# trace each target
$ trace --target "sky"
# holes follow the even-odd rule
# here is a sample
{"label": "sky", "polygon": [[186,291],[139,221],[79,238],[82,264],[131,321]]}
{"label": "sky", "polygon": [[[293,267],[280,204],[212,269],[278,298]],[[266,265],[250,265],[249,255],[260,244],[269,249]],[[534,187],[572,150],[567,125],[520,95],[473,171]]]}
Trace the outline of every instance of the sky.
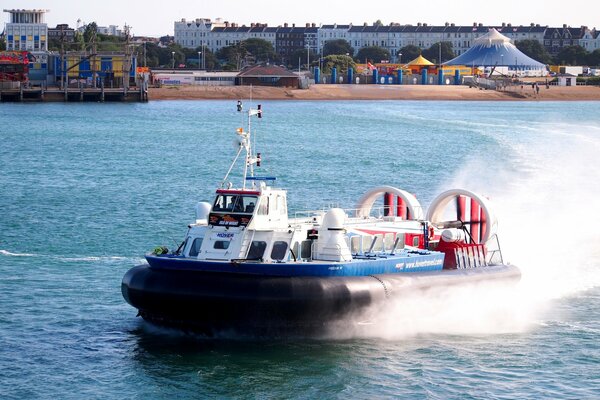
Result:
{"label": "sky", "polygon": [[[286,22],[302,27],[307,22],[319,24],[362,24],[366,22],[370,24],[379,19],[385,24],[393,22],[415,25],[420,22],[441,26],[446,22],[462,25],[471,25],[476,22],[486,25],[499,25],[503,22],[519,25],[528,25],[533,22],[543,25],[558,26],[565,24],[575,27],[583,25],[600,28],[600,2],[596,0],[576,4],[557,0],[519,1],[514,0],[494,1],[433,0],[406,2],[394,1],[384,2],[360,0],[304,0],[300,1],[268,0],[171,0],[164,1],[114,0],[77,1],[68,0],[1,0],[2,9],[50,9],[45,21],[52,27],[60,23],[66,23],[75,28],[78,19],[86,23],[95,21],[100,26],[117,25],[121,27],[126,23],[130,26],[134,35],[154,36],[173,35],[174,22],[182,19],[209,18],[213,20],[217,18],[248,25],[252,22],[263,22],[275,27]],[[1,17],[2,28],[9,18],[8,12]]]}

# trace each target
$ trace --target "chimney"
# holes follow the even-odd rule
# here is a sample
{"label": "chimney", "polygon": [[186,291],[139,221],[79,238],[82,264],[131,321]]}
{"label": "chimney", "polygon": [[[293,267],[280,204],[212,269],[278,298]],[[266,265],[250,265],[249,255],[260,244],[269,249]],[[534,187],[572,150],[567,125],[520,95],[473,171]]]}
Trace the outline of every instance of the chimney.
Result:
{"label": "chimney", "polygon": [[449,25],[449,23],[447,22],[445,22],[445,27],[448,27]]}
{"label": "chimney", "polygon": [[475,21],[473,24],[473,27],[477,27],[477,23]]}
{"label": "chimney", "polygon": [[450,25],[451,27],[455,27],[455,23],[451,23]]}
{"label": "chimney", "polygon": [[422,25],[421,21],[420,23],[419,21],[417,24],[418,27],[421,27]]}
{"label": "chimney", "polygon": [[316,23],[311,23],[311,27],[314,27],[312,28],[316,27]]}
{"label": "chimney", "polygon": [[367,22],[364,22],[363,25],[365,27],[369,26],[368,25]]}
{"label": "chimney", "polygon": [[512,24],[510,23],[507,24],[508,27],[512,27]]}
{"label": "chimney", "polygon": [[287,28],[288,27],[288,23],[286,23],[288,22],[284,23],[284,27]]}
{"label": "chimney", "polygon": [[483,23],[479,23],[478,25],[479,27],[483,27]]}
{"label": "chimney", "polygon": [[501,25],[503,28],[506,27],[506,23],[504,22],[503,21]]}
{"label": "chimney", "polygon": [[563,28],[567,28],[567,24],[563,24]]}
{"label": "chimney", "polygon": [[250,26],[252,28],[256,27],[255,26],[255,23],[251,23]]}
{"label": "chimney", "polygon": [[536,25],[533,23],[534,22],[530,23],[530,27],[534,27]]}
{"label": "chimney", "polygon": [[427,27],[427,23],[423,23],[423,26],[426,27]]}
{"label": "chimney", "polygon": [[537,24],[534,26],[539,27],[540,27],[540,24]]}
{"label": "chimney", "polygon": [[307,28],[311,27],[310,26],[310,23],[306,23],[305,26]]}
{"label": "chimney", "polygon": [[292,23],[292,27],[295,28],[295,23]]}

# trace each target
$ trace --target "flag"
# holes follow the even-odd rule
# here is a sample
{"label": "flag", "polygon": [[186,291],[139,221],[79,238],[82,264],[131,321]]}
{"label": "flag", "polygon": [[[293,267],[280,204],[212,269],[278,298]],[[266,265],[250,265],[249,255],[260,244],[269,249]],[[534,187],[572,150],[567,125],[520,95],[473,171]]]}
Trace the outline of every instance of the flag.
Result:
{"label": "flag", "polygon": [[367,66],[371,71],[376,69],[376,67],[369,62],[367,62]]}

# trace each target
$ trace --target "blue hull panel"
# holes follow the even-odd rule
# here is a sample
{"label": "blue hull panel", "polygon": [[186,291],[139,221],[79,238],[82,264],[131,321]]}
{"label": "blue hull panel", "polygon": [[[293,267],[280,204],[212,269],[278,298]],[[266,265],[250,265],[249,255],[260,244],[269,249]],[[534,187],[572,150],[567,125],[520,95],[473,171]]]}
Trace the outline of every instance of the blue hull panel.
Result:
{"label": "blue hull panel", "polygon": [[389,274],[413,272],[422,272],[439,271],[443,269],[444,253],[425,251],[413,252],[404,252],[394,255],[390,255],[383,257],[356,258],[349,262],[299,262],[265,263],[245,261],[241,262],[211,261],[200,260],[170,255],[159,256],[147,255],[146,258],[151,268],[159,269],[192,270],[211,272],[273,276],[313,276],[317,277],[338,276],[366,276],[380,274]]}

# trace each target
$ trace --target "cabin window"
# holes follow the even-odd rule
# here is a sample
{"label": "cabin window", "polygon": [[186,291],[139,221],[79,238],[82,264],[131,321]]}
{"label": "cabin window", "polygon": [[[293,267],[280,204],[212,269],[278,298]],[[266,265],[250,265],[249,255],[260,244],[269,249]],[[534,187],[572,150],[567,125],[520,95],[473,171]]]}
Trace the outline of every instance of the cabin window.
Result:
{"label": "cabin window", "polygon": [[190,247],[189,253],[189,257],[197,257],[200,251],[203,239],[201,238],[195,238]]}
{"label": "cabin window", "polygon": [[413,247],[418,247],[419,245],[419,238],[420,237],[416,236],[414,237],[413,238]]}
{"label": "cabin window", "polygon": [[312,240],[306,240],[302,242],[301,249],[301,258],[304,259],[310,259],[312,255]]}
{"label": "cabin window", "polygon": [[218,195],[214,203],[213,208],[213,212],[224,212],[247,213],[253,213],[258,197],[256,196],[232,195],[226,194]]}
{"label": "cabin window", "polygon": [[272,248],[271,255],[271,259],[276,260],[281,260],[285,258],[287,250],[288,244],[284,241],[275,241]]}
{"label": "cabin window", "polygon": [[219,240],[221,241],[215,241],[214,248],[214,249],[218,249],[223,250],[228,249],[229,245],[230,245],[230,241],[225,241]]}
{"label": "cabin window", "polygon": [[264,241],[253,241],[248,252],[247,259],[254,260],[262,259],[264,255],[264,253],[266,249],[266,242]]}
{"label": "cabin window", "polygon": [[269,211],[269,197],[263,197],[260,203],[259,208],[257,214],[260,215],[268,215]]}

